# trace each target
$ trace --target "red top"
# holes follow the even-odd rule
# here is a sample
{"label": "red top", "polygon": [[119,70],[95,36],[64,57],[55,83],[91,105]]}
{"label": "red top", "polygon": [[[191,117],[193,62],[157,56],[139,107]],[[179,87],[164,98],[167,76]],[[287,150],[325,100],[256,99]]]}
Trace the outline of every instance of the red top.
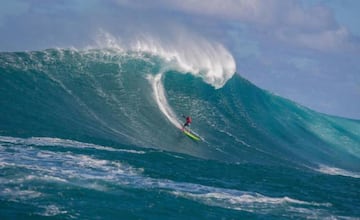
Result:
{"label": "red top", "polygon": [[192,121],[191,117],[189,115],[187,118],[186,116],[186,121],[187,123],[191,123]]}

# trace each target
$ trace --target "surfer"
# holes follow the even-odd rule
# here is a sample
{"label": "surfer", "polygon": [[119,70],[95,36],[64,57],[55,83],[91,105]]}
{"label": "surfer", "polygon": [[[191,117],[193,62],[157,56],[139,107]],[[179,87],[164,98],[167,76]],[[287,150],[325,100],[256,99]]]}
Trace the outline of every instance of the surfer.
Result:
{"label": "surfer", "polygon": [[183,114],[183,116],[186,120],[186,121],[183,126],[182,130],[186,129],[185,128],[185,127],[189,127],[192,122],[192,118],[189,116],[184,116]]}

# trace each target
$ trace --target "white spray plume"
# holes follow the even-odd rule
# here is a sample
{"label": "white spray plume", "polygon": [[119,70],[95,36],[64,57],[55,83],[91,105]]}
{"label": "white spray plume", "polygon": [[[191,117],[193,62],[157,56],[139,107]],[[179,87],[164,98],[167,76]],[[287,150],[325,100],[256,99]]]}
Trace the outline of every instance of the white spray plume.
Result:
{"label": "white spray plume", "polygon": [[149,53],[160,57],[169,62],[171,68],[175,68],[179,71],[185,73],[189,73],[202,78],[207,83],[213,85],[216,89],[220,88],[232,77],[236,70],[236,65],[234,59],[228,50],[218,43],[212,42],[200,37],[187,34],[179,34],[167,40],[153,37],[149,34],[139,36],[133,39],[128,43],[124,44],[120,38],[117,38],[108,33],[102,31],[97,41],[99,47],[115,49],[123,51],[126,50]]}

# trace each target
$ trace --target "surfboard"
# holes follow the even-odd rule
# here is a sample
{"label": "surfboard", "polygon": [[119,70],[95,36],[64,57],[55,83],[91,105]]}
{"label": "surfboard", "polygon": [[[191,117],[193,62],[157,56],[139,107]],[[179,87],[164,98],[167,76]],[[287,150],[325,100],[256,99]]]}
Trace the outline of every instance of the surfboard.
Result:
{"label": "surfboard", "polygon": [[182,130],[185,135],[192,139],[196,141],[200,141],[202,139],[200,137],[190,131],[189,131],[185,129],[183,130]]}

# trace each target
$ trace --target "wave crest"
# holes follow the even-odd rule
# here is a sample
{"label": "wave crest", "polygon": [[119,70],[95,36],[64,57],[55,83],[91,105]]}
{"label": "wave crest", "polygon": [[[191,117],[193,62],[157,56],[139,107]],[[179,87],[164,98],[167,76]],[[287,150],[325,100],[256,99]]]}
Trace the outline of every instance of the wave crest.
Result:
{"label": "wave crest", "polygon": [[148,35],[137,37],[129,42],[125,43],[121,38],[117,38],[106,32],[102,31],[97,40],[97,47],[104,48],[110,48],[122,51],[128,50],[137,52],[148,53],[163,58],[167,63],[164,70],[175,69],[183,73],[189,73],[202,78],[207,83],[211,85],[217,89],[222,87],[233,76],[236,71],[236,64],[234,58],[228,50],[220,44],[206,40],[206,39],[196,36],[190,36],[182,35],[174,37],[174,39],[165,41]]}

